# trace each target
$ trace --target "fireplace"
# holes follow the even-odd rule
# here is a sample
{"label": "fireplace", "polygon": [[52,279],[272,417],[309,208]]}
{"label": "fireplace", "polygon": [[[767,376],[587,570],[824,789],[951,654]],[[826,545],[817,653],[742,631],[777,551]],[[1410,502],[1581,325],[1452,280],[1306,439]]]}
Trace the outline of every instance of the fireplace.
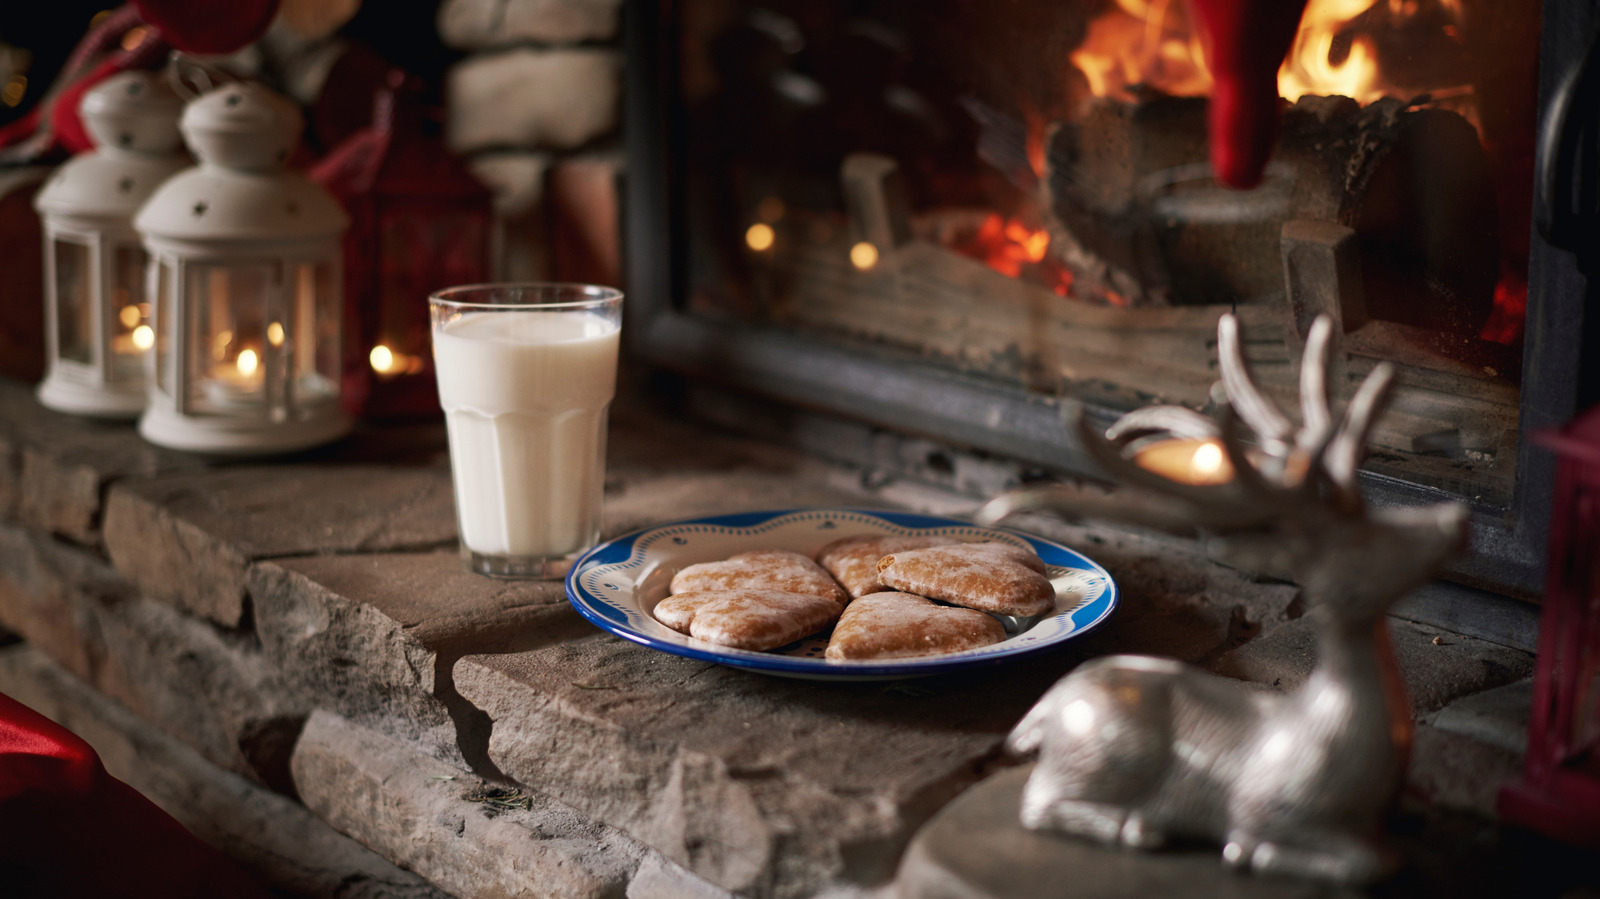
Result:
{"label": "fireplace", "polygon": [[1546,210],[1535,189],[1541,117],[1563,76],[1577,66],[1593,13],[1565,0],[1529,5],[1460,0],[1311,4],[1279,83],[1285,106],[1278,145],[1261,186],[1242,193],[1215,184],[1206,161],[1207,74],[1181,2],[812,2],[680,0],[631,6],[628,235],[634,347],[647,360],[696,380],[1069,474],[1094,474],[1061,419],[1079,404],[1098,421],[1155,401],[1205,408],[1216,373],[1215,320],[1229,310],[1239,315],[1256,375],[1292,403],[1299,350],[1312,317],[1331,313],[1343,333],[1335,367],[1341,400],[1381,361],[1399,368],[1398,394],[1364,472],[1369,492],[1393,503],[1460,497],[1475,510],[1474,553],[1451,572],[1455,579],[1506,593],[1532,595],[1539,584],[1552,463],[1524,446],[1528,432],[1562,422],[1587,401],[1583,306],[1589,288],[1571,256],[1552,247],[1532,222]]}

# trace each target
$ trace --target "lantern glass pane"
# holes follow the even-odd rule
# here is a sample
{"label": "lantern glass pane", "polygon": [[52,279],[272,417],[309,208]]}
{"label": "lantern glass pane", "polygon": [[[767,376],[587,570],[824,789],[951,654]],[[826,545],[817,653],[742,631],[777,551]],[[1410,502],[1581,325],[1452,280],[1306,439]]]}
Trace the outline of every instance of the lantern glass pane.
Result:
{"label": "lantern glass pane", "polygon": [[57,325],[57,358],[85,364],[93,364],[93,252],[88,245],[58,238],[54,242],[54,248]]}
{"label": "lantern glass pane", "polygon": [[171,381],[172,365],[173,331],[172,320],[176,304],[172,292],[174,277],[171,261],[161,260],[155,270],[154,295],[150,298],[153,302],[154,320],[155,381],[158,389],[170,396],[173,392]]}
{"label": "lantern glass pane", "polygon": [[294,384],[296,403],[304,407],[337,397],[339,378],[339,347],[342,306],[335,281],[337,270],[334,264],[324,261],[294,265],[293,286],[297,348],[294,359]]}
{"label": "lantern glass pane", "polygon": [[275,290],[274,267],[257,265],[232,267],[195,265],[186,268],[185,301],[191,315],[187,356],[189,401],[191,409],[209,413],[253,417],[266,415],[266,384],[280,355],[268,347],[269,299]]}
{"label": "lantern glass pane", "polygon": [[151,319],[151,306],[144,292],[147,255],[137,244],[115,245],[112,255],[112,278],[110,288],[111,342],[111,359],[106,380],[116,382],[137,382],[143,379],[144,356],[155,343]]}

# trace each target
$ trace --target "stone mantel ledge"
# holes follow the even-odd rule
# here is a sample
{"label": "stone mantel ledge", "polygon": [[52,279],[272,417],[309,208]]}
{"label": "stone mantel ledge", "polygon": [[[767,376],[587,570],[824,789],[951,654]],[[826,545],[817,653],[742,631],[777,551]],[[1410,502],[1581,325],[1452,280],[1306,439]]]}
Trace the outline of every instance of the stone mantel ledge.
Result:
{"label": "stone mantel ledge", "polygon": [[[540,865],[577,866],[572,895],[605,895],[635,870],[674,871],[744,895],[790,897],[883,884],[916,830],[959,792],[1011,763],[998,754],[1005,732],[1054,680],[1086,658],[1119,651],[1168,655],[1283,689],[1309,670],[1308,632],[1291,585],[1261,582],[1198,557],[1185,544],[1093,527],[1030,520],[1029,529],[1081,548],[1109,568],[1124,592],[1123,609],[1100,630],[1053,653],[969,674],[896,683],[836,684],[773,678],[655,652],[597,631],[568,606],[558,584],[495,582],[460,569],[441,425],[365,429],[340,445],[282,461],[222,464],[148,447],[130,427],[90,423],[40,410],[24,386],[0,382],[0,621],[77,676],[226,769],[305,800],[319,816],[350,833],[364,808],[435,808],[441,796],[378,797],[407,751],[453,772],[515,782],[564,818],[594,822],[625,860],[592,865],[552,843],[494,875],[538,879]],[[889,507],[915,492],[863,488],[861,472],[663,418],[645,409],[614,411],[606,489],[606,535],[677,518],[763,508],[834,505]],[[1531,655],[1395,620],[1392,635],[1411,690],[1423,712],[1529,675]],[[352,834],[399,865],[434,864],[433,882],[468,896],[467,880],[437,874],[450,856],[418,852],[415,834],[399,827]],[[1449,777],[1420,779],[1449,805]],[[980,499],[940,496],[941,511]]]}

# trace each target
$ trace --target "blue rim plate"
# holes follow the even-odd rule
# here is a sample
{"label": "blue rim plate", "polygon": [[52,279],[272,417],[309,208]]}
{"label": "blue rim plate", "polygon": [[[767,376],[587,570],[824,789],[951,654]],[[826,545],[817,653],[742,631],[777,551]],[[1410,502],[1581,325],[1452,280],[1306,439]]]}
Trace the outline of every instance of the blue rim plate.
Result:
{"label": "blue rim plate", "polygon": [[[754,512],[692,519],[646,528],[595,546],[576,561],[565,581],[569,601],[595,625],[615,635],[664,652],[773,675],[832,680],[862,680],[925,676],[1006,661],[1048,649],[1087,632],[1106,620],[1118,604],[1118,588],[1102,566],[1078,552],[1051,541],[1010,530],[981,527],[955,519],[909,513],[847,509],[796,509]],[[827,662],[823,657],[826,633],[767,653],[715,645],[669,629],[652,618],[653,606],[666,596],[672,575],[689,564],[723,559],[735,553],[759,549],[788,549],[811,556],[824,545],[839,538],[858,534],[951,536],[970,541],[994,540],[1032,549],[1044,561],[1057,591],[1057,609],[1043,617],[1005,621],[1009,639],[991,646],[938,656],[868,662]]]}

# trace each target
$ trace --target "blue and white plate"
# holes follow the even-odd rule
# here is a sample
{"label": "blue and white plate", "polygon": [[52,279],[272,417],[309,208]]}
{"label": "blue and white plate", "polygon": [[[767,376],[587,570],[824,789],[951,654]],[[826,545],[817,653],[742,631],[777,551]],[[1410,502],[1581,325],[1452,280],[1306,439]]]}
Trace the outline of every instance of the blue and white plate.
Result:
{"label": "blue and white plate", "polygon": [[[980,527],[954,519],[906,513],[841,509],[804,509],[755,512],[693,519],[644,529],[596,546],[579,559],[565,580],[569,600],[591,622],[617,636],[669,653],[769,674],[806,678],[848,680],[885,679],[929,675],[1005,661],[1054,647],[1105,622],[1118,603],[1118,590],[1107,572],[1093,560],[1056,542],[1007,530]],[[824,545],[841,537],[860,535],[947,535],[968,541],[999,541],[1034,550],[1044,562],[1057,594],[1056,610],[1039,618],[1003,619],[1009,637],[1001,643],[961,652],[912,659],[830,663],[823,658],[828,632],[767,652],[743,650],[705,642],[670,629],[652,618],[654,606],[667,596],[671,577],[690,564],[724,559],[736,553],[761,549],[785,549],[812,556]]]}

